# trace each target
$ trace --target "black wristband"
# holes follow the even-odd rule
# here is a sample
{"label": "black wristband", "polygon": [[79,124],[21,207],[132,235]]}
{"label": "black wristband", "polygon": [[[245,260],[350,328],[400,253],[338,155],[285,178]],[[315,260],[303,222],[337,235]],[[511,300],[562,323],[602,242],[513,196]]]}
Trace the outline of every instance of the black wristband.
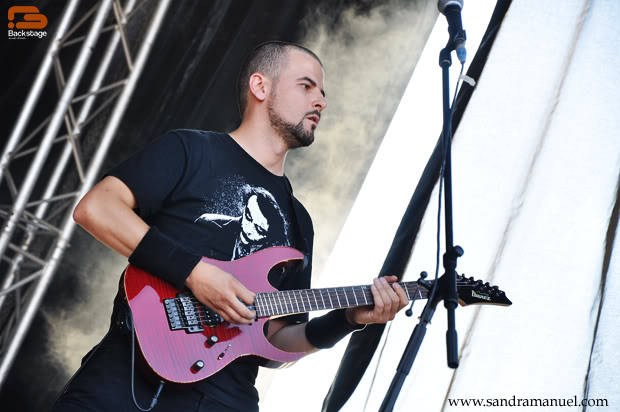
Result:
{"label": "black wristband", "polygon": [[305,332],[307,340],[315,347],[321,349],[331,348],[339,341],[351,332],[363,329],[365,325],[352,326],[346,319],[345,308],[331,311],[325,315],[311,319],[306,325]]}
{"label": "black wristband", "polygon": [[198,264],[202,257],[187,250],[175,241],[159,231],[156,227],[152,226],[148,231],[128,259],[131,264],[144,270],[167,281],[173,285],[178,289],[182,290],[185,286],[184,282],[196,265]]}

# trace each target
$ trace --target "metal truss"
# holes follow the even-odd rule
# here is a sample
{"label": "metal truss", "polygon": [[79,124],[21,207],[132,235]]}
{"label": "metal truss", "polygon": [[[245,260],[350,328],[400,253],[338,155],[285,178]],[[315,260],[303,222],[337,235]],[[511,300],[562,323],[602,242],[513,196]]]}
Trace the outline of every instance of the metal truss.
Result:
{"label": "metal truss", "polygon": [[[3,383],[63,255],[75,227],[72,212],[79,201],[93,185],[128,104],[171,0],[126,0],[123,6],[119,0],[101,0],[79,17],[79,0],[69,0],[44,58],[0,159],[0,193],[7,192],[11,203],[0,205],[0,260],[0,388]],[[48,78],[53,71],[58,92],[58,100],[50,114],[39,124],[33,125],[31,121]],[[131,45],[127,33],[136,11],[145,3],[150,3],[152,14],[143,35]],[[87,156],[80,143],[95,120],[104,126],[95,147]],[[104,84],[119,68],[112,63],[114,55],[122,50],[127,74],[125,78]],[[64,52],[71,47],[80,49],[77,53]],[[75,55],[66,62],[62,61],[65,55]],[[89,91],[78,95],[78,89]]]}

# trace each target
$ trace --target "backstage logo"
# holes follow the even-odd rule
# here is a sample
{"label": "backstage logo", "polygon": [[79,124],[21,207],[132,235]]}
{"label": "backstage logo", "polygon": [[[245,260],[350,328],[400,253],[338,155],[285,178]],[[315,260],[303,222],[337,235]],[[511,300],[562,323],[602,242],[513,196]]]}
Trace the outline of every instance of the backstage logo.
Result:
{"label": "backstage logo", "polygon": [[43,30],[47,25],[48,20],[44,14],[40,13],[38,8],[33,6],[11,6],[8,11],[8,39],[25,39],[28,37],[35,37],[42,38],[47,36],[47,32]]}

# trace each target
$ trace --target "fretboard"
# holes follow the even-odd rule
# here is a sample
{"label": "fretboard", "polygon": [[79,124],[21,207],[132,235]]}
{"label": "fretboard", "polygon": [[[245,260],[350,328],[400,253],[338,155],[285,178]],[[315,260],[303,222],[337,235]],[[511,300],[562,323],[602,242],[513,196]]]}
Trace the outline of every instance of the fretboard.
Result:
{"label": "fretboard", "polygon": [[[332,288],[293,290],[257,293],[254,302],[258,317],[266,317],[302,313],[319,310],[334,309],[373,305],[374,303],[370,285],[355,286]],[[427,288],[419,286],[416,282],[399,282],[409,300],[427,299]]]}

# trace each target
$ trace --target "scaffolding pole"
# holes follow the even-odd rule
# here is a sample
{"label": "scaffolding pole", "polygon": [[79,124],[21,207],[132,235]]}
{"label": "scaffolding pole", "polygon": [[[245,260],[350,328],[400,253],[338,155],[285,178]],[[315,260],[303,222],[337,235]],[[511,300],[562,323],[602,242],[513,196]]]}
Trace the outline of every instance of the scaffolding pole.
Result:
{"label": "scaffolding pole", "polygon": [[[56,74],[62,88],[61,98],[50,120],[45,134],[36,152],[35,158],[5,222],[0,238],[0,256],[11,264],[0,292],[0,308],[9,293],[14,293],[19,297],[23,288],[28,288],[27,292],[30,296],[22,313],[20,298],[16,299],[13,312],[0,335],[0,388],[3,383],[67,246],[75,226],[71,213],[79,201],[93,185],[134,90],[170,2],[166,0],[158,2],[147,31],[140,46],[136,59],[132,61],[124,28],[136,0],[129,0],[123,10],[118,0],[102,0],[96,8],[96,13],[70,77],[66,84],[58,70]],[[105,127],[98,146],[84,175],[84,163],[80,156],[77,140],[82,133],[82,128],[94,115],[89,116],[97,94],[117,87],[115,105]],[[104,30],[103,23],[112,5],[116,22],[116,31],[110,40],[88,92],[84,96],[74,97],[75,90],[99,35]],[[52,144],[56,139],[63,117],[67,126],[66,143],[61,156],[50,178],[42,200],[27,203],[32,192],[35,180],[40,174]],[[113,85],[101,86],[119,41],[122,45],[130,75],[124,80]],[[54,194],[71,155],[73,153],[80,182],[76,191],[59,195]],[[42,233],[55,234],[55,240],[43,260],[28,250],[36,236]],[[61,226],[57,228],[44,219],[50,203],[63,200],[69,207],[65,212]],[[11,238],[17,227],[23,228],[25,236],[20,247],[11,243]],[[21,269],[27,268],[26,261],[34,265],[35,271],[21,280],[19,274]],[[73,115],[71,104],[85,99],[77,120]],[[3,169],[7,169],[17,156],[14,150],[19,147],[15,141],[9,151],[11,156]],[[25,211],[26,207],[38,205],[35,214]],[[7,248],[16,253],[13,259],[7,257]],[[24,105],[24,110],[32,110],[33,106]],[[29,118],[29,114],[21,114],[20,119]],[[65,39],[65,45],[76,43]],[[110,105],[110,99],[102,105]],[[21,126],[21,134],[26,126]]]}
{"label": "scaffolding pole", "polygon": [[57,31],[47,51],[32,87],[30,91],[7,143],[0,159],[0,185],[9,162],[10,162],[11,154],[22,136],[41,93],[51,70],[54,57],[58,54],[62,40],[66,32],[79,4],[79,0],[71,0],[66,7]]}
{"label": "scaffolding pole", "polygon": [[[83,171],[84,167],[83,161],[76,149],[76,145],[69,139],[64,146],[63,151],[46,186],[45,192],[34,215],[34,221],[40,224],[28,224],[26,231],[25,238],[21,247],[22,252],[15,257],[0,289],[4,293],[0,294],[0,310],[7,296],[7,289],[16,287],[15,280],[24,259],[23,253],[28,251],[36,236],[36,230],[41,226],[56,191],[61,181],[62,176],[69,164],[70,156],[73,152],[75,158],[76,166],[82,182],[84,181]],[[80,139],[84,125],[86,125],[97,96],[101,91],[110,87],[101,86],[108,71],[119,41],[123,35],[122,31],[116,29],[109,42],[101,62],[94,77],[75,125],[70,133],[76,140]],[[124,12],[119,13],[121,25],[127,24],[126,13],[131,13],[135,5],[136,0],[128,0]],[[70,192],[65,198],[70,201],[72,196]],[[124,85],[127,80],[123,80],[119,85]],[[127,64],[130,68],[130,58]]]}

